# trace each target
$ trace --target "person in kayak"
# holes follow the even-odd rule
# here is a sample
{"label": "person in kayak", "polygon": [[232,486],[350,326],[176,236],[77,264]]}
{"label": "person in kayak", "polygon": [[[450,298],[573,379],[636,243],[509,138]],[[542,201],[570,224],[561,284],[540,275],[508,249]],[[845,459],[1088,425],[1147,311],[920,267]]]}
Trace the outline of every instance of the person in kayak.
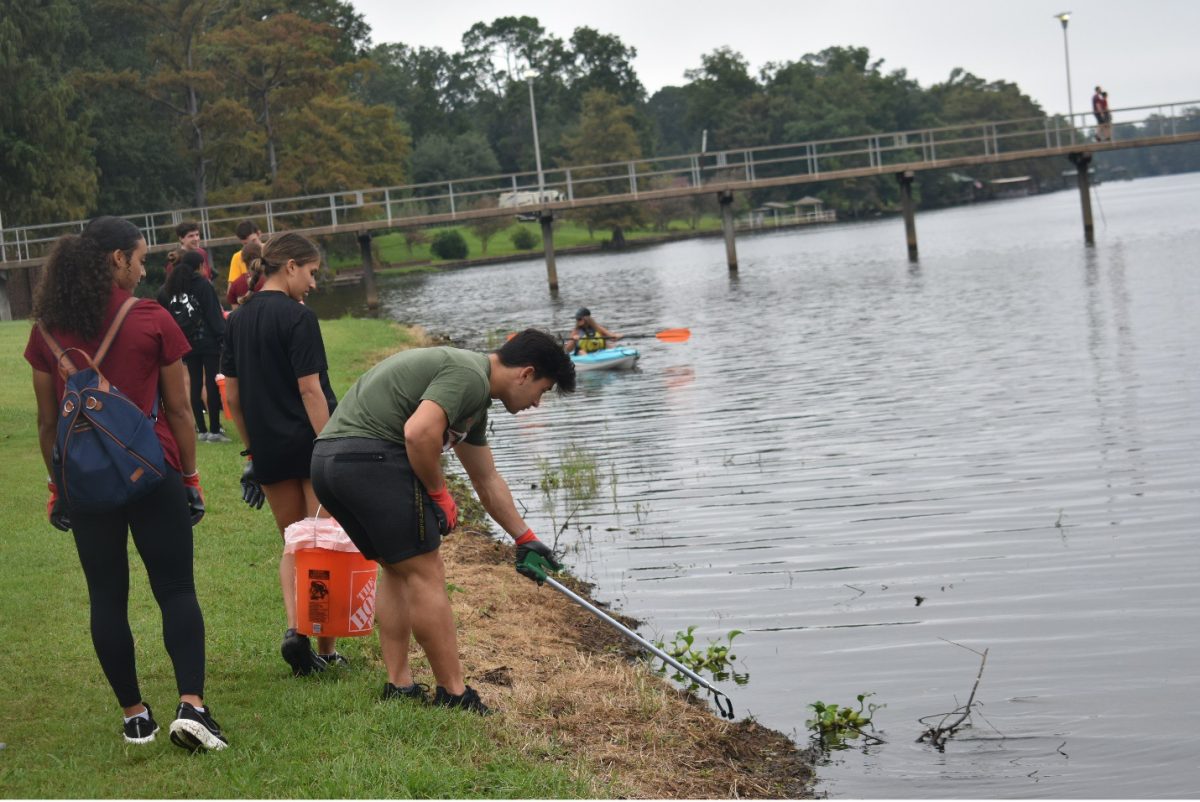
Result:
{"label": "person in kayak", "polygon": [[569,354],[593,353],[608,347],[609,342],[619,340],[622,335],[618,333],[612,332],[595,321],[588,308],[582,307],[576,311],[575,320],[575,327],[570,336],[564,344],[564,350]]}

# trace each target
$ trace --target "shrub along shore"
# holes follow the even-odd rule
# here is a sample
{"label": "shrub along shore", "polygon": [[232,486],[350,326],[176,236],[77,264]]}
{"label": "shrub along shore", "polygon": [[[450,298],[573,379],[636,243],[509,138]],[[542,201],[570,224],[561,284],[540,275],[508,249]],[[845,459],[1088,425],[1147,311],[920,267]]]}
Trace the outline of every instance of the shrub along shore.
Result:
{"label": "shrub along shore", "polygon": [[[630,658],[626,644],[604,625],[548,588],[539,589],[512,569],[512,548],[487,532],[486,518],[464,487],[456,487],[465,520],[443,547],[467,678],[501,714],[486,718],[398,701],[377,701],[385,677],[376,637],[344,639],[338,648],[351,659],[351,669],[313,678],[293,679],[277,651],[284,627],[277,577],[280,543],[268,510],[252,511],[240,501],[238,444],[198,444],[198,461],[209,512],[195,530],[195,575],[207,626],[208,701],[232,744],[222,753],[190,756],[168,743],[164,729],[154,744],[132,747],[121,739],[119,711],[89,642],[86,588],[70,536],[52,529],[45,518],[45,472],[37,446],[35,407],[23,351],[30,324],[19,321],[0,324],[0,368],[13,379],[0,385],[0,483],[5,488],[4,537],[0,539],[0,612],[6,648],[6,668],[0,675],[0,782],[4,797],[316,798],[801,797],[811,793],[811,759],[786,737],[747,720],[727,723]],[[381,321],[345,319],[321,323],[339,397],[362,371],[387,353],[417,344],[420,333]],[[176,700],[171,668],[162,645],[160,620],[140,561],[131,550],[130,612],[145,699],[166,719]],[[413,652],[417,681],[433,682],[422,653]]]}

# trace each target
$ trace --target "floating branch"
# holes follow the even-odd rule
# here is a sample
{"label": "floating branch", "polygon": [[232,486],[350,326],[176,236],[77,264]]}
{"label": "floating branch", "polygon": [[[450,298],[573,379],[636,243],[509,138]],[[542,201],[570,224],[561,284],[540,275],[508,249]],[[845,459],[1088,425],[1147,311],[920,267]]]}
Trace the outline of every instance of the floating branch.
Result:
{"label": "floating branch", "polygon": [[[918,737],[917,742],[928,742],[939,750],[944,749],[945,742],[970,718],[972,709],[975,705],[975,697],[986,663],[988,652],[986,648],[982,653],[960,644],[954,644],[981,656],[978,673],[967,702],[948,713],[925,716],[917,720],[927,729]],[[932,719],[940,719],[937,723],[932,725],[927,722]]]}

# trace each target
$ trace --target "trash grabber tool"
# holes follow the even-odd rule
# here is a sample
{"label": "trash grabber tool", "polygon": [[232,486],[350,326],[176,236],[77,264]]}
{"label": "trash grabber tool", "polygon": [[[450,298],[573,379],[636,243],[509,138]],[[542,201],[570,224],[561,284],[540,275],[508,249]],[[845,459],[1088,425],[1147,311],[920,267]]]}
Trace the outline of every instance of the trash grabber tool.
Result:
{"label": "trash grabber tool", "polygon": [[646,650],[673,667],[710,692],[721,716],[730,720],[734,718],[732,701],[729,697],[710,683],[644,638],[625,626],[608,614],[551,577],[547,576],[546,583],[623,634]]}

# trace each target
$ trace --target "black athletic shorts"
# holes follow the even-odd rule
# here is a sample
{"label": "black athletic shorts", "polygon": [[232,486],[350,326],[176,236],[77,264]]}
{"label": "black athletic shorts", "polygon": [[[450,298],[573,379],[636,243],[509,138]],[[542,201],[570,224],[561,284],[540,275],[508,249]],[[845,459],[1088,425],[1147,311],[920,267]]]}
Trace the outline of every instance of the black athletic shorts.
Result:
{"label": "black athletic shorts", "polygon": [[311,462],[311,480],[318,500],[338,522],[365,557],[383,563],[394,563],[438,549],[446,529],[445,515],[432,500],[409,464],[404,446],[387,441],[370,438],[342,438],[316,441]]}

